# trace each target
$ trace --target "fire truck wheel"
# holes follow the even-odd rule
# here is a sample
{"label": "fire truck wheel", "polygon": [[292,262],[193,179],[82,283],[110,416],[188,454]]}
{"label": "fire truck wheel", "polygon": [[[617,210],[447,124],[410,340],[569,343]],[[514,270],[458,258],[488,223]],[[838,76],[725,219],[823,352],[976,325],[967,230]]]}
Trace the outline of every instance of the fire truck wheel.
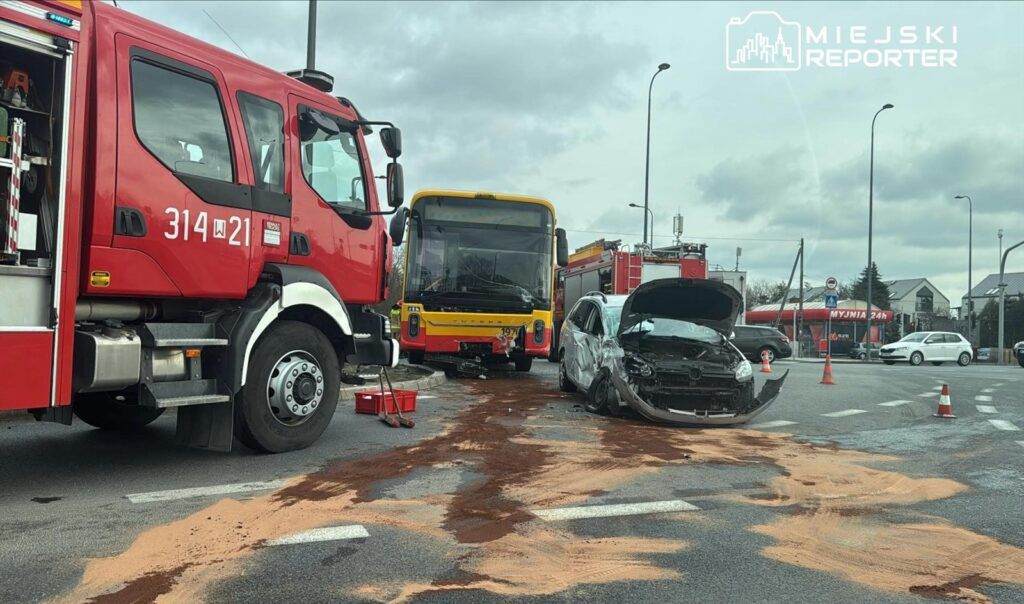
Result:
{"label": "fire truck wheel", "polygon": [[79,419],[96,428],[111,430],[130,430],[140,428],[150,423],[159,417],[165,410],[140,406],[127,400],[119,393],[107,392],[77,394],[73,403],[73,411]]}
{"label": "fire truck wheel", "polygon": [[533,358],[531,357],[518,357],[513,360],[516,372],[528,372],[532,369]]}
{"label": "fire truck wheel", "polygon": [[423,364],[424,360],[424,351],[420,350],[409,350],[407,353],[408,363],[415,365],[419,365]]}
{"label": "fire truck wheel", "polygon": [[246,383],[235,403],[235,432],[241,442],[252,449],[272,453],[302,449],[312,444],[324,431],[333,417],[340,394],[340,367],[333,345],[322,332],[309,324],[293,321],[279,321],[270,327],[257,343],[250,358]]}

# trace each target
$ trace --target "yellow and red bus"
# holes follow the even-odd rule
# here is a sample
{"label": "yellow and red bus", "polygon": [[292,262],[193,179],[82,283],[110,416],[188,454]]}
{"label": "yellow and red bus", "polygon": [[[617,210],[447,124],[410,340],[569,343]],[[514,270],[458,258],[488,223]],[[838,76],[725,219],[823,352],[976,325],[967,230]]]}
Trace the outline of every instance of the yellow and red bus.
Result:
{"label": "yellow and red bus", "polygon": [[518,371],[530,371],[533,358],[547,356],[552,336],[553,279],[556,261],[567,261],[567,244],[564,230],[557,228],[554,207],[549,201],[539,198],[505,194],[443,190],[423,190],[411,200],[405,261],[405,275],[401,319],[401,346],[412,364],[427,362],[453,366],[462,372],[479,373],[487,362],[512,361]]}

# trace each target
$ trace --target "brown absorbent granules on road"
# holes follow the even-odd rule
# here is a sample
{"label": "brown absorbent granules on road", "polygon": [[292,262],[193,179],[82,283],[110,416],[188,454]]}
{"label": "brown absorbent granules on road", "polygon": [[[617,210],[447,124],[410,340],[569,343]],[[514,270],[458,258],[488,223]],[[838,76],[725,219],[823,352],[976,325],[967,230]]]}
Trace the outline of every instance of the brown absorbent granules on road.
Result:
{"label": "brown absorbent granules on road", "polygon": [[[775,522],[752,529],[778,541],[762,552],[770,558],[829,573],[876,588],[960,598],[984,598],[973,588],[985,581],[1023,582],[1021,550],[946,524],[896,525],[882,519],[886,507],[950,497],[967,489],[963,484],[939,478],[915,478],[866,466],[893,458],[795,442],[786,435],[727,429],[686,430],[621,419],[600,420],[587,415],[543,416],[539,410],[551,401],[569,401],[535,379],[511,379],[469,383],[479,401],[458,414],[443,433],[409,446],[338,464],[297,479],[279,491],[246,501],[224,500],[179,521],[148,529],[121,555],[90,561],[78,587],[60,601],[147,602],[201,601],[218,582],[241,573],[244,560],[271,540],[320,526],[352,524],[385,525],[435,538],[450,547],[459,579],[360,587],[358,593],[374,599],[406,599],[425,592],[478,589],[504,595],[551,595],[581,584],[678,578],[686,573],[657,565],[652,556],[696,547],[679,540],[626,537],[595,539],[574,535],[565,524],[539,522],[529,510],[578,504],[670,465],[687,463],[772,464],[782,471],[769,485],[769,497],[722,496],[741,505],[798,507],[801,513],[780,515]],[[407,500],[375,499],[375,490],[385,481],[457,465],[470,469],[476,478],[447,493],[434,493]],[[561,425],[574,431],[571,441],[540,436]],[[700,514],[659,515],[660,522],[683,522]]]}

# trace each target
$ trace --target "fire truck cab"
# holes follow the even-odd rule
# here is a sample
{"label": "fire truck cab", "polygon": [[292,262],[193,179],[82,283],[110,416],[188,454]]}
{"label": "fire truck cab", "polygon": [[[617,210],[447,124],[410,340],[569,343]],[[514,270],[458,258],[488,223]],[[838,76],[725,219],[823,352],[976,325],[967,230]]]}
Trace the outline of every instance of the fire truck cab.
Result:
{"label": "fire truck cab", "polygon": [[250,447],[271,452],[307,447],[324,431],[337,405],[341,364],[395,364],[399,346],[390,336],[387,319],[367,309],[385,298],[393,246],[377,197],[366,138],[376,124],[388,157],[388,205],[397,209],[402,203],[401,141],[399,129],[364,120],[350,101],[330,95],[331,77],[313,70],[282,74],[104,3],[4,0],[0,2],[0,201],[4,214],[0,272],[0,410],[27,409],[40,419],[70,423],[72,414],[100,428],[127,429],[145,425],[171,407],[177,410],[178,441],[196,446],[227,450],[234,434]]}

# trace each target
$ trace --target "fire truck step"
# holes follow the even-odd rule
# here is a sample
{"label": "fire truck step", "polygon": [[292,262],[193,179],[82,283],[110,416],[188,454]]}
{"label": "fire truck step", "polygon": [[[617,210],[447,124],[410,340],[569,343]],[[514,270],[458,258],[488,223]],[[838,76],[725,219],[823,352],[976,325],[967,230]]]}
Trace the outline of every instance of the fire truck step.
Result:
{"label": "fire truck step", "polygon": [[230,400],[230,395],[219,393],[216,379],[206,379],[204,380],[192,380],[161,382],[143,385],[143,395],[140,400],[140,405],[147,407],[160,408],[165,408],[222,403]]}
{"label": "fire truck step", "polygon": [[229,344],[228,339],[217,337],[214,324],[210,323],[145,323],[140,333],[143,345],[151,348],[225,346]]}

